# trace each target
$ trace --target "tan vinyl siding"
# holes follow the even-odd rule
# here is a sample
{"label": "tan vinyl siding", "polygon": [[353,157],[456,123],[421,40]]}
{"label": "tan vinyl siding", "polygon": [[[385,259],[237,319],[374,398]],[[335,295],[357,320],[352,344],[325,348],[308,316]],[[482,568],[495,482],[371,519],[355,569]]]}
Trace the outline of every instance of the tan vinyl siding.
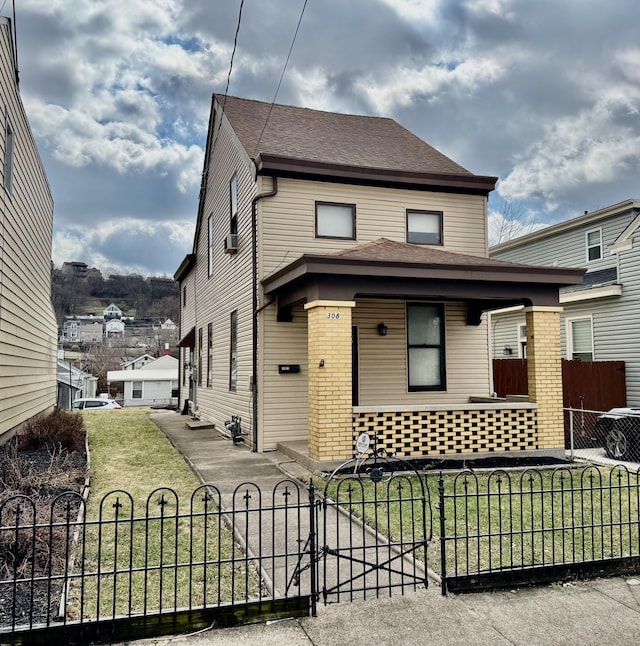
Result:
{"label": "tan vinyl siding", "polygon": [[[450,251],[480,256],[486,256],[486,197],[475,196],[320,182],[286,179],[279,179],[277,197],[261,202],[260,209],[263,236],[261,242],[262,265],[261,276],[266,276],[289,263],[304,253],[331,253],[383,237],[402,242],[406,241],[406,209],[443,211],[443,249]],[[356,240],[331,240],[315,238],[315,201],[356,204]]]}
{"label": "tan vinyl siding", "polygon": [[[353,325],[358,327],[359,351],[359,405],[363,407],[393,405],[404,407],[468,403],[470,395],[488,395],[490,391],[489,372],[487,361],[487,327],[484,321],[478,328],[467,326],[464,304],[448,303],[445,307],[446,329],[445,341],[447,374],[447,390],[432,392],[408,392],[406,370],[406,334],[405,317],[406,305],[404,301],[386,301],[360,300],[352,311]],[[263,380],[264,418],[264,445],[259,450],[275,450],[278,441],[307,439],[307,318],[303,308],[294,308],[293,323],[276,323],[274,307],[265,310],[265,370]],[[299,363],[302,371],[297,375],[278,375],[278,365],[282,363]],[[388,328],[388,336],[380,337],[377,332],[377,324],[384,321]]]}
{"label": "tan vinyl siding", "polygon": [[[274,450],[278,441],[301,440],[307,439],[308,401],[308,381],[307,312],[301,307],[294,308],[292,323],[276,323],[276,308],[272,306],[264,311],[261,319],[264,325],[266,343],[260,345],[263,362],[262,394],[260,416],[263,421],[263,438],[259,450]],[[279,374],[278,369],[279,364],[300,364],[300,374]]]}
{"label": "tan vinyl siding", "polygon": [[[217,427],[223,429],[225,420],[229,420],[233,414],[242,417],[242,427],[247,443],[252,440],[252,411],[250,378],[252,373],[252,311],[251,202],[256,193],[256,185],[250,173],[250,166],[235,137],[223,126],[218,133],[210,164],[206,198],[202,212],[202,221],[196,245],[198,260],[194,270],[194,301],[190,320],[196,325],[196,354],[198,349],[197,330],[203,327],[203,371],[207,364],[207,325],[212,322],[213,344],[213,387],[207,387],[206,374],[203,375],[202,386],[196,388],[195,400],[202,418],[215,423]],[[235,172],[237,176],[238,196],[238,251],[234,254],[224,253],[224,241],[230,226],[230,212],[229,183]],[[230,347],[230,318],[233,311],[238,311],[237,344],[237,385],[235,391],[229,391]],[[207,219],[212,213],[214,222],[213,233],[214,247],[212,276],[208,272],[208,234]]]}
{"label": "tan vinyl siding", "polygon": [[0,20],[0,172],[3,172],[6,147],[5,126],[8,115],[14,135],[11,192],[4,189],[4,178],[0,185],[1,212],[0,217],[1,253],[0,268],[0,436],[11,432],[34,415],[49,411],[56,401],[56,344],[57,330],[51,300],[51,249],[53,218],[53,201],[45,174],[15,83],[10,27],[7,19]]}
{"label": "tan vinyl siding", "polygon": [[[484,321],[478,328],[465,325],[465,308],[463,304],[449,302],[445,307],[446,330],[445,341],[447,386],[445,391],[409,392],[407,384],[406,362],[406,306],[404,302],[388,301],[358,301],[353,313],[353,324],[358,326],[359,340],[359,377],[360,389],[359,406],[386,405],[402,405],[462,404],[468,402],[470,395],[486,395],[489,391],[489,375],[486,356],[487,333]],[[380,337],[376,330],[378,322],[384,322],[388,329],[388,336]]]}
{"label": "tan vinyl siding", "polygon": [[[525,324],[525,315],[523,309],[520,308],[516,310],[501,313],[496,312],[491,315],[490,324],[490,328],[492,355],[494,359],[516,359],[521,358],[519,349],[518,326]],[[508,346],[512,351],[511,355],[505,354],[504,348]]]}

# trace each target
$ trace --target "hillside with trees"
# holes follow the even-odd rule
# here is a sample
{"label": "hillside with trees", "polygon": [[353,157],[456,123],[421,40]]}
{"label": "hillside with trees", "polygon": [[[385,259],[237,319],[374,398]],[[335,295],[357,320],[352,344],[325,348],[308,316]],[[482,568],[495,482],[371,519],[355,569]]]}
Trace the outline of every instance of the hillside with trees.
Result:
{"label": "hillside with trees", "polygon": [[120,275],[110,275],[105,278],[98,269],[90,268],[81,274],[54,268],[52,278],[52,300],[59,327],[67,317],[93,314],[100,317],[103,311],[109,304],[114,303],[123,311],[123,317],[131,317],[138,322],[162,321],[168,318],[175,322],[179,321],[179,285],[171,278],[145,277],[138,274]]}

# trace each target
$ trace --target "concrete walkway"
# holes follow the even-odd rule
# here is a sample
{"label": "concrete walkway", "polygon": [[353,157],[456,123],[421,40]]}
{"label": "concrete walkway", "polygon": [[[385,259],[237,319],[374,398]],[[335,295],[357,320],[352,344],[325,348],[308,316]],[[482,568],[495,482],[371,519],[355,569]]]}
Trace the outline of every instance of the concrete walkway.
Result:
{"label": "concrete walkway", "polygon": [[[302,570],[298,584],[291,583],[300,549],[307,541],[310,529],[308,507],[303,508],[299,515],[294,507],[288,511],[277,506],[283,504],[283,492],[288,491],[287,504],[295,504],[296,495],[301,506],[309,505],[308,491],[303,480],[311,474],[291,458],[276,452],[262,454],[253,452],[243,444],[237,445],[212,428],[188,428],[185,424],[188,418],[174,412],[151,413],[151,418],[190,464],[203,483],[210,483],[219,489],[223,511],[244,511],[246,505],[252,512],[252,518],[246,519],[243,512],[230,515],[238,540],[252,556],[263,555],[259,562],[263,579],[275,596],[295,596],[299,593],[308,594],[311,589],[309,556],[300,563]],[[414,586],[416,576],[420,579],[426,576],[423,564],[408,557],[401,559],[385,540],[379,540],[375,533],[361,524],[355,527],[350,516],[330,505],[324,513],[318,514],[316,531],[317,540],[325,539],[328,546],[342,549],[342,556],[328,553],[321,564],[327,587],[342,598],[364,598],[363,588],[374,589],[388,584]],[[392,561],[389,569],[366,566],[367,562],[382,566],[386,561]],[[376,594],[367,591],[367,599]],[[352,552],[356,560],[347,558]]]}
{"label": "concrete walkway", "polygon": [[[139,641],[135,644],[202,646],[218,644],[230,645],[319,646],[340,644],[385,646],[434,644],[443,645],[492,644],[605,646],[610,643],[616,646],[640,643],[640,576],[487,593],[441,596],[438,586],[432,584],[428,589],[376,599],[318,606],[318,617],[286,620],[218,630],[212,629],[197,634]],[[247,479],[268,488],[288,476],[304,476],[304,470],[289,459],[276,453],[256,454],[221,437],[217,432],[203,429],[191,431],[184,426],[185,418],[177,413],[161,412],[151,416],[204,481],[215,483],[226,496]]]}

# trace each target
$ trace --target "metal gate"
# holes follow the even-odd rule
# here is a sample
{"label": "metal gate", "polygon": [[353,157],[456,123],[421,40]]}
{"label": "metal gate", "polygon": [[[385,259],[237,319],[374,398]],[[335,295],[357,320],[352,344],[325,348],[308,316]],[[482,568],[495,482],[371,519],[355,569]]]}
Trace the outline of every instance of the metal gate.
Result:
{"label": "metal gate", "polygon": [[358,457],[347,461],[335,470],[327,480],[319,507],[321,511],[318,518],[318,581],[322,583],[320,593],[325,603],[366,598],[421,587],[427,587],[427,546],[432,536],[432,518],[429,491],[425,477],[419,474],[409,463],[386,454],[384,450],[368,449],[368,438],[359,438],[359,449],[364,449]]}

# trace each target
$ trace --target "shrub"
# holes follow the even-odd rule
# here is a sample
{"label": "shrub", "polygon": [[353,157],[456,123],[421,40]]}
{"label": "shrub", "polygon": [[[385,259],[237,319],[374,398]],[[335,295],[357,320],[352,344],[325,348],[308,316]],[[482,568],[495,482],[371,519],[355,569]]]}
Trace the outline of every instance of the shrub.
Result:
{"label": "shrub", "polygon": [[19,437],[19,450],[47,450],[53,452],[62,449],[72,452],[84,450],[86,433],[81,415],[61,409],[57,409],[46,416],[38,416],[27,423]]}

